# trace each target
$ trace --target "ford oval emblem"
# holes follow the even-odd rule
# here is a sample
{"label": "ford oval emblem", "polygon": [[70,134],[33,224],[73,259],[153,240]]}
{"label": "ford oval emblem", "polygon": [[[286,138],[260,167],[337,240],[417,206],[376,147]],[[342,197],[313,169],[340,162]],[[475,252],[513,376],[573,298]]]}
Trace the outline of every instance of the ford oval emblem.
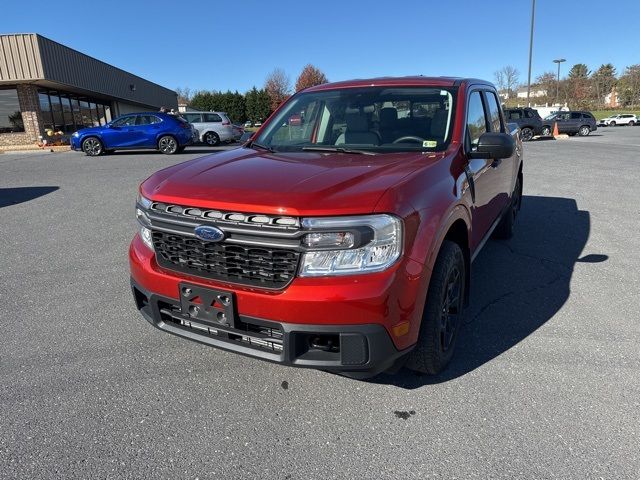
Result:
{"label": "ford oval emblem", "polygon": [[205,241],[214,242],[218,242],[224,239],[224,232],[217,227],[211,226],[202,225],[195,228],[195,235],[199,238]]}

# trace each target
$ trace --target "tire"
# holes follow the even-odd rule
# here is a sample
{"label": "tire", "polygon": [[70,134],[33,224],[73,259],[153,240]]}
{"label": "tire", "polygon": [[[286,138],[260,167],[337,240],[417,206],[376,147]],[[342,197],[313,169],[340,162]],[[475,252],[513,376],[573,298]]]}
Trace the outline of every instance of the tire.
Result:
{"label": "tire", "polygon": [[494,232],[494,237],[498,239],[508,239],[513,236],[516,218],[522,203],[522,184],[520,176],[518,176],[512,195],[510,204],[506,211],[505,211],[501,220]]}
{"label": "tire", "polygon": [[158,149],[161,153],[169,155],[174,154],[178,151],[179,146],[177,141],[174,136],[168,135],[163,135],[158,141]]}
{"label": "tire", "polygon": [[83,152],[88,156],[98,156],[104,153],[104,147],[101,141],[96,137],[89,137],[84,139],[81,147]]}
{"label": "tire", "polygon": [[220,141],[220,139],[217,133],[213,132],[208,132],[204,135],[203,139],[205,143],[210,146],[215,146],[219,145]]}
{"label": "tire", "polygon": [[591,132],[590,127],[585,125],[584,125],[579,128],[578,133],[579,136],[588,136]]}
{"label": "tire", "polygon": [[543,127],[541,133],[542,136],[550,136],[552,132],[551,127],[546,125],[544,126]]}
{"label": "tire", "polygon": [[627,124],[630,126],[634,126],[635,124],[636,123],[632,120]]}
{"label": "tire", "polygon": [[533,138],[534,134],[533,130],[529,127],[525,127],[521,129],[521,138],[523,142],[525,142],[529,141]]}
{"label": "tire", "polygon": [[608,126],[613,127],[617,126],[616,125],[616,122],[614,121],[610,121],[612,122],[609,122]]}
{"label": "tire", "polygon": [[446,239],[442,245],[435,263],[429,286],[417,343],[409,355],[406,365],[409,369],[422,373],[434,375],[442,371],[453,357],[458,332],[464,316],[465,272],[466,268],[463,253],[459,245]]}

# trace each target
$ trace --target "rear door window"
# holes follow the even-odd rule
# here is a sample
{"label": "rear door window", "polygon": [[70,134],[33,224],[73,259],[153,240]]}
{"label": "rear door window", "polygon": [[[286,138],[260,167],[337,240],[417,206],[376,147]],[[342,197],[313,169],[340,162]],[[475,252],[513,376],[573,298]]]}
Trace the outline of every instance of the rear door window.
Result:
{"label": "rear door window", "polygon": [[571,119],[580,119],[581,117],[581,113],[579,112],[572,112],[571,115]]}
{"label": "rear door window", "polygon": [[159,123],[162,121],[159,118],[154,115],[139,115],[137,121],[136,125],[149,125]]}
{"label": "rear door window", "polygon": [[130,115],[132,116],[127,116],[117,119],[113,121],[112,126],[118,127],[135,125],[136,121],[136,116],[134,115]]}
{"label": "rear door window", "polygon": [[206,113],[204,114],[203,115],[205,124],[206,123],[213,123],[222,122],[222,118],[218,114],[212,113]]}
{"label": "rear door window", "polygon": [[199,113],[187,113],[183,114],[184,118],[190,123],[197,123],[201,122],[201,117]]}
{"label": "rear door window", "polygon": [[486,118],[484,105],[480,91],[474,91],[470,94],[467,117],[467,131],[472,151],[477,147],[480,136],[488,131],[488,123]]}

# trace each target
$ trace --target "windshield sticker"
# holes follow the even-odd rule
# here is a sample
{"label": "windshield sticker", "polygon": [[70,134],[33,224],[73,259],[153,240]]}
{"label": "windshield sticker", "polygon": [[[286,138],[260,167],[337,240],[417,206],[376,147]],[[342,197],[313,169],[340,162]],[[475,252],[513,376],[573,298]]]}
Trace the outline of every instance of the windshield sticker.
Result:
{"label": "windshield sticker", "polygon": [[422,144],[423,147],[426,148],[435,148],[437,145],[437,141],[431,140],[424,140]]}

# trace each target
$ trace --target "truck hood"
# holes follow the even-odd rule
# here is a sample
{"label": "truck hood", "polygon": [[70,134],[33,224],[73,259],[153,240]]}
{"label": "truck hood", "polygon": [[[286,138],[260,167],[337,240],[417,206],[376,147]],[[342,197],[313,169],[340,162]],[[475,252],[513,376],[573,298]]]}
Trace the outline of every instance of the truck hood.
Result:
{"label": "truck hood", "polygon": [[141,187],[142,194],[156,201],[184,205],[232,211],[299,216],[324,215],[340,215],[373,212],[378,201],[386,190],[408,175],[442,157],[442,153],[399,153],[372,155],[309,152],[273,153],[245,148],[241,148],[189,161],[158,172],[145,181]]}

